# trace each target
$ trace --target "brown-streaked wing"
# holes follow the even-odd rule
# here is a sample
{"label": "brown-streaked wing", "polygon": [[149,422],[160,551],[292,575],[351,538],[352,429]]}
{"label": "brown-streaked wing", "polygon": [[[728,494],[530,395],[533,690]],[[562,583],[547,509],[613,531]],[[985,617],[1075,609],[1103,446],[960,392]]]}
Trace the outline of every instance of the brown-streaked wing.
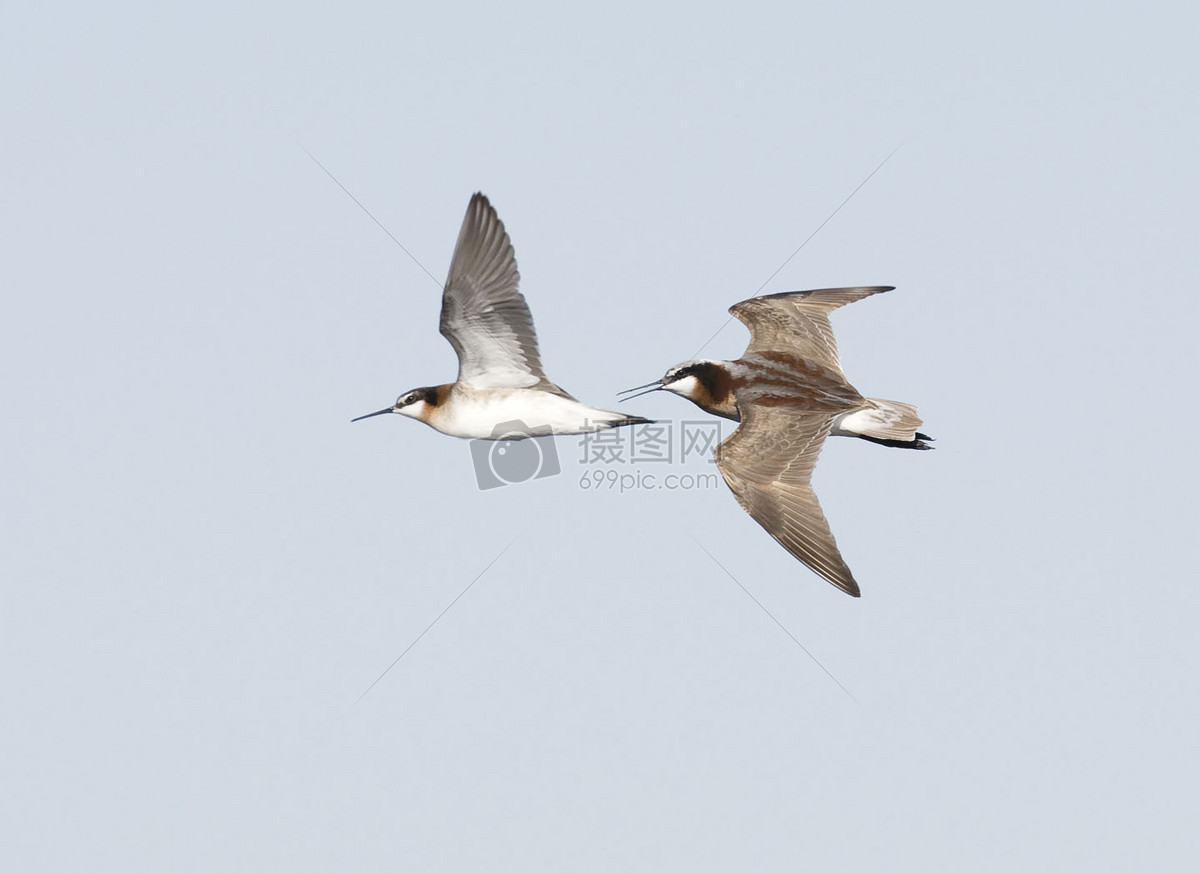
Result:
{"label": "brown-streaked wing", "polygon": [[780,293],[753,298],[734,304],[728,311],[749,327],[752,337],[746,353],[789,351],[841,372],[836,341],[828,317],[829,313],[842,306],[872,295],[892,290],[890,286],[823,289]]}
{"label": "brown-streaked wing", "polygon": [[741,506],[788,551],[816,573],[852,596],[860,596],[859,586],[842,558],[810,482],[821,447],[830,430],[834,416],[827,412],[798,410],[793,408],[743,404],[740,426],[717,449],[718,467]]}
{"label": "brown-streaked wing", "polygon": [[542,368],[536,335],[530,310],[518,288],[519,276],[513,246],[503,224],[483,193],[476,193],[471,199],[462,224],[444,289],[439,330],[452,345],[459,358],[458,381],[477,388],[510,387],[539,387],[566,394],[548,380]]}

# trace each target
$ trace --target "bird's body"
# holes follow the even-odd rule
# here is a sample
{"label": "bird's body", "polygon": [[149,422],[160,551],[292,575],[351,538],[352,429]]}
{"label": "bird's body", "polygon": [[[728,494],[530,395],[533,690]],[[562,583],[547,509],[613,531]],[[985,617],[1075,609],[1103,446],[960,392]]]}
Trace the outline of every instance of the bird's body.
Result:
{"label": "bird's body", "polygon": [[354,420],[395,412],[424,422],[440,432],[461,438],[500,439],[583,433],[650,421],[640,417],[586,406],[548,379],[543,369],[530,310],[518,288],[519,274],[511,241],[495,211],[482,193],[473,195],[464,218],[443,293],[440,330],[454,348],[460,361],[457,382],[415,389],[400,396],[393,406]]}
{"label": "bird's body", "polygon": [[843,375],[827,314],[839,306],[887,290],[891,287],[859,287],[795,292],[753,298],[730,307],[730,311],[750,328],[752,336],[746,352],[736,361],[695,360],[675,366],[649,391],[664,389],[688,398],[706,411],[740,422],[738,429],[718,447],[716,460],[723,476],[741,506],[786,549],[820,575],[849,594],[859,596],[859,586],[843,560],[809,481],[826,436],[851,436],[890,446],[929,450],[928,437],[916,430],[922,423],[912,405],[864,397]]}
{"label": "bird's body", "polygon": [[526,426],[513,437],[584,433],[647,420],[584,405],[569,396],[539,389],[519,388],[497,388],[477,389],[461,382],[435,387],[443,402],[428,407],[420,418],[436,430],[455,437],[479,439],[495,439],[505,435],[496,433],[496,428],[516,421]]}

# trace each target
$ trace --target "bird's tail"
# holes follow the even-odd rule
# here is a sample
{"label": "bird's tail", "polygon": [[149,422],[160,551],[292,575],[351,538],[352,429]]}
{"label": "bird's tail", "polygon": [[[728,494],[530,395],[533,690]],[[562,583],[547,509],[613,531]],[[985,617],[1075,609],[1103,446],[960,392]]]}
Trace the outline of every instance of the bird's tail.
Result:
{"label": "bird's tail", "polygon": [[916,430],[922,423],[915,406],[901,402],[879,399],[867,399],[872,406],[843,415],[835,421],[832,434],[838,436],[851,436],[888,446],[924,450],[933,448],[928,442],[934,439]]}
{"label": "bird's tail", "polygon": [[589,418],[594,425],[594,430],[602,430],[630,425],[653,423],[655,420],[614,411],[593,409]]}

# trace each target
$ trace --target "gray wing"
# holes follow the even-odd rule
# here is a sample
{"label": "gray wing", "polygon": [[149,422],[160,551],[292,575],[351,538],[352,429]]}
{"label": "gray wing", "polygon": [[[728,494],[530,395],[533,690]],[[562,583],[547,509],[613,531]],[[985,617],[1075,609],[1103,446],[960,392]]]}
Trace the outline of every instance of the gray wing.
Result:
{"label": "gray wing", "polygon": [[486,197],[478,192],[471,198],[458,238],[444,290],[439,330],[453,346],[459,359],[458,381],[476,387],[541,387],[563,393],[548,380],[543,371],[532,317],[524,298],[518,289],[519,276],[513,247],[504,226]]}
{"label": "gray wing", "polygon": [[733,305],[728,311],[749,327],[752,337],[746,353],[778,351],[791,351],[841,373],[836,341],[827,314],[842,306],[875,294],[893,290],[890,286],[871,287],[857,287],[788,292],[752,298]]}
{"label": "gray wing", "polygon": [[740,505],[787,550],[816,573],[852,596],[860,596],[859,586],[842,558],[810,482],[819,453],[835,416],[828,413],[749,404],[742,406],[741,425],[717,448],[718,467]]}

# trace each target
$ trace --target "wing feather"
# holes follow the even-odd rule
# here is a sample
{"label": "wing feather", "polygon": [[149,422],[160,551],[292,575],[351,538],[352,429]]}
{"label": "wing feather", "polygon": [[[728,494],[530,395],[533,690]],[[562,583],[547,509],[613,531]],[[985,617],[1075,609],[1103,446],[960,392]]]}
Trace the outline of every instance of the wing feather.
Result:
{"label": "wing feather", "polygon": [[439,329],[454,348],[459,359],[458,381],[473,387],[537,387],[567,395],[547,379],[542,367],[532,315],[518,287],[519,276],[513,247],[505,228],[486,196],[478,192],[471,198],[458,238],[444,290]]}
{"label": "wing feather", "polygon": [[824,289],[782,293],[752,298],[733,305],[728,311],[749,327],[752,337],[746,353],[789,351],[841,372],[836,341],[829,320],[829,313],[842,306],[872,295],[892,290],[890,286]]}
{"label": "wing feather", "polygon": [[830,431],[835,413],[745,404],[739,428],[718,447],[717,462],[723,476],[741,506],[790,553],[835,586],[853,596],[860,596],[859,586],[843,559],[811,485],[811,476],[824,441]]}

